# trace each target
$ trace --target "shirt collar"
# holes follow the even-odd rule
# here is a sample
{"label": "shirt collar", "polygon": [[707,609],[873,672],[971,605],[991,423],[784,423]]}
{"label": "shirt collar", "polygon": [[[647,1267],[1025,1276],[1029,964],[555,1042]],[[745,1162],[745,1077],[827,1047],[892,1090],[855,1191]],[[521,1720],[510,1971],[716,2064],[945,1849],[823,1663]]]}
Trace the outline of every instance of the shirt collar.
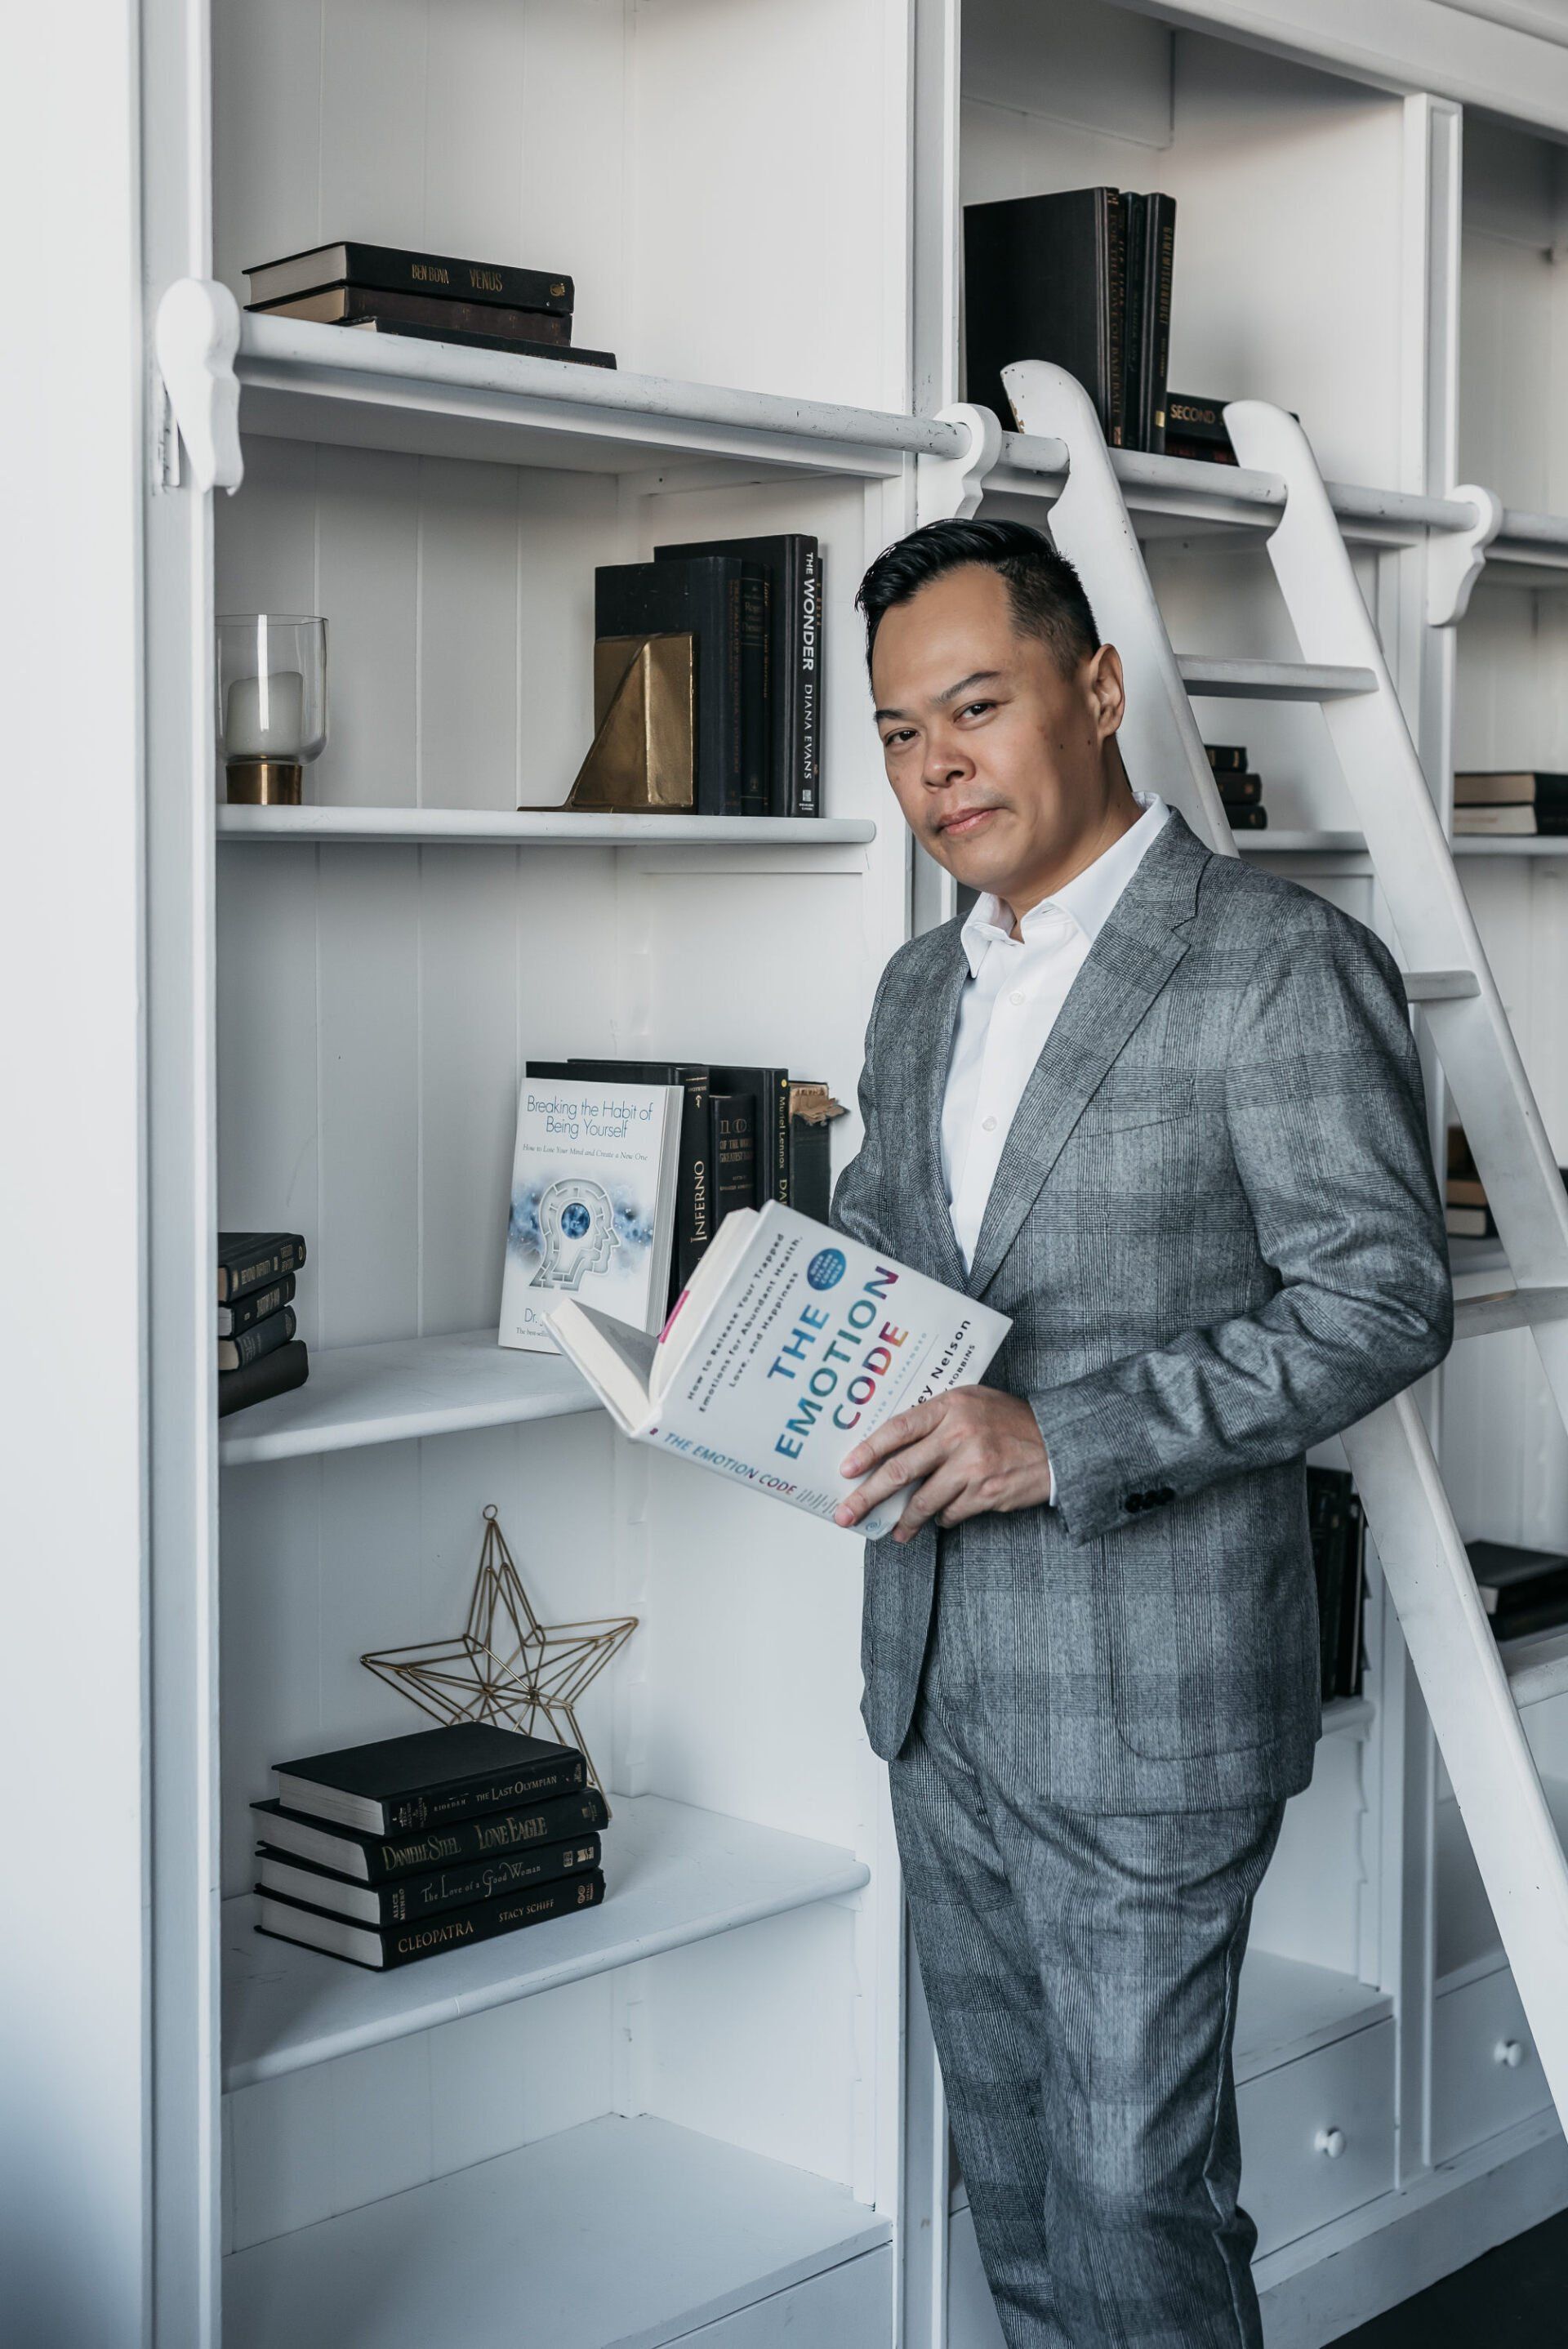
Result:
{"label": "shirt collar", "polygon": [[[1142,812],[1135,823],[1094,861],[1053,895],[1042,900],[1021,918],[1022,941],[1028,944],[1046,927],[1052,909],[1067,914],[1091,947],[1133,874],[1169,817],[1170,809],[1156,793],[1133,792]],[[976,977],[993,942],[1011,942],[1011,926],[996,896],[987,892],[979,896],[963,926],[961,938],[972,976]]]}

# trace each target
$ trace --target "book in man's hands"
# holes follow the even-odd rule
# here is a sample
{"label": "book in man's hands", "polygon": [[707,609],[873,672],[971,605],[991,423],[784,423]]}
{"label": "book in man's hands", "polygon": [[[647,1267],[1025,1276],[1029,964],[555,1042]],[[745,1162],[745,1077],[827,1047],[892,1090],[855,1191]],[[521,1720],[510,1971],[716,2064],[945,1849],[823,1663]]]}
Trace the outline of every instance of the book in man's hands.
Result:
{"label": "book in man's hands", "polygon": [[[982,1377],[1011,1326],[1008,1318],[788,1207],[774,1204],[728,1216],[656,1341],[587,1307],[564,1299],[549,1316],[555,1337],[627,1434],[828,1520],[856,1486],[839,1473],[843,1454],[895,1414]],[[899,1493],[879,1506],[856,1531],[877,1539],[896,1524],[907,1495]]]}
{"label": "book in man's hands", "polygon": [[578,1791],[521,1807],[386,1838],[290,1812],[273,1798],[253,1803],[258,1842],[271,1853],[294,1857],[361,1883],[377,1885],[397,1877],[514,1854],[593,1834],[608,1822],[608,1806],[598,1789],[585,1785]]}
{"label": "book in man's hands", "polygon": [[525,1804],[577,1791],[586,1782],[583,1757],[577,1750],[487,1723],[464,1722],[273,1765],[279,1797],[284,1808],[375,1836],[387,1837],[517,1808]]}
{"label": "book in man's hands", "polygon": [[274,1894],[262,1893],[257,1903],[257,1930],[375,1969],[385,1970],[512,1931],[555,1917],[600,1905],[604,1896],[604,1877],[596,1868],[511,1896],[454,1909],[423,1920],[382,1928],[360,1924]]}

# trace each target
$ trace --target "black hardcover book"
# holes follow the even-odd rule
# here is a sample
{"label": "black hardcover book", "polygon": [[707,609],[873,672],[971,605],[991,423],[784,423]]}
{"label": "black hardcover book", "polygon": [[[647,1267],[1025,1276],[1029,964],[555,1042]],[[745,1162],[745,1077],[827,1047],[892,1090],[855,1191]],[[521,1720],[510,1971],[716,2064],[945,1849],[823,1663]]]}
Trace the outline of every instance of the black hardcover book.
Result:
{"label": "black hardcover book", "polygon": [[603,1874],[595,1869],[532,1889],[446,1912],[426,1920],[380,1928],[355,1923],[319,1909],[262,1891],[257,1903],[257,1930],[376,1970],[386,1970],[484,1940],[553,1918],[596,1907],[604,1898]]}
{"label": "black hardcover book", "polygon": [[751,1094],[756,1102],[757,1205],[760,1206],[774,1199],[784,1205],[795,1205],[790,1192],[789,1165],[789,1076],[788,1070],[742,1065],[715,1065],[711,1071],[715,1091]]}
{"label": "black hardcover book", "polygon": [[1320,1651],[1320,1698],[1326,1702],[1336,1695],[1342,1639],[1349,1524],[1347,1505],[1352,1493],[1352,1480],[1346,1472],[1308,1465],[1306,1475],[1309,1529],[1318,1605]]}
{"label": "black hardcover book", "polygon": [[516,1808],[578,1789],[587,1782],[583,1756],[575,1749],[485,1723],[462,1722],[273,1765],[280,1802],[287,1809],[383,1837]]}
{"label": "black hardcover book", "polygon": [[260,1361],[289,1343],[295,1336],[296,1316],[292,1307],[286,1307],[257,1321],[236,1335],[218,1340],[218,1365],[221,1372],[234,1372]]}
{"label": "black hardcover book", "polygon": [[346,1878],[304,1860],[263,1851],[258,1854],[256,1889],[330,1912],[357,1923],[384,1928],[521,1892],[599,1866],[602,1847],[597,1832],[584,1837],[533,1848],[508,1856],[392,1879],[377,1886]]}
{"label": "black hardcover book", "polygon": [[614,354],[581,346],[562,347],[542,341],[529,341],[507,336],[498,336],[464,328],[426,326],[385,318],[351,321],[348,331],[368,332],[494,349],[514,356],[546,359],[555,363],[614,369],[617,363]]}
{"label": "black hardcover book", "polygon": [[1233,745],[1204,745],[1211,769],[1216,773],[1246,771],[1250,764],[1246,747]]}
{"label": "black hardcover book", "polygon": [[1007,418],[1011,410],[1001,377],[1005,366],[1030,357],[1057,363],[1077,378],[1092,398],[1108,442],[1120,446],[1123,438],[1121,346],[1125,271],[1124,210],[1117,190],[1101,186],[965,207],[966,398]]}
{"label": "black hardcover book", "polygon": [[578,1792],[522,1807],[386,1839],[290,1811],[274,1798],[252,1803],[260,1844],[279,1856],[296,1857],[358,1883],[379,1884],[402,1876],[525,1852],[537,1846],[556,1844],[594,1833],[609,1821],[608,1805],[599,1790],[586,1785]]}
{"label": "black hardcover book", "polygon": [[696,813],[713,816],[767,812],[766,743],[767,579],[761,566],[727,555],[598,567],[595,574],[595,634],[602,639],[655,633],[690,634],[694,638],[696,667]]}
{"label": "black hardcover book", "polygon": [[801,1213],[823,1223],[829,1219],[831,1196],[830,1152],[830,1124],[834,1110],[826,1085],[803,1081],[792,1087],[789,1140],[790,1173],[790,1203]]}
{"label": "black hardcover book", "polygon": [[217,1416],[222,1417],[304,1385],[308,1378],[308,1351],[304,1341],[295,1339],[242,1368],[218,1373]]}
{"label": "black hardcover book", "polygon": [[1167,396],[1176,202],[1167,194],[1153,192],[1144,199],[1148,212],[1143,364],[1140,389],[1140,446],[1152,453],[1165,453],[1168,419]]}
{"label": "black hardcover book", "polygon": [[564,274],[465,260],[351,241],[329,243],[245,269],[251,306],[272,304],[342,284],[565,315],[573,311],[573,281]]}
{"label": "black hardcover book", "polygon": [[1500,1637],[1510,1636],[1514,1618],[1541,1606],[1568,1599],[1568,1556],[1484,1539],[1466,1545],[1481,1601]]}
{"label": "black hardcover book", "polygon": [[1454,803],[1456,808],[1497,805],[1533,805],[1542,817],[1549,813],[1568,813],[1568,774],[1532,771],[1473,771],[1457,772],[1454,779]]}
{"label": "black hardcover book", "polygon": [[726,1216],[736,1209],[758,1206],[758,1123],[756,1096],[749,1092],[721,1092],[716,1089],[709,1098],[714,1134],[715,1199],[714,1221],[717,1231]]}
{"label": "black hardcover book", "polygon": [[1561,1593],[1553,1597],[1544,1598],[1531,1606],[1522,1606],[1508,1616],[1492,1618],[1491,1626],[1495,1637],[1500,1640],[1525,1639],[1568,1625],[1568,1593]]}
{"label": "black hardcover book", "polygon": [[1346,1532],[1343,1569],[1340,1634],[1334,1692],[1344,1699],[1360,1695],[1363,1677],[1363,1623],[1365,1595],[1365,1514],[1358,1495],[1353,1490],[1345,1497]]}
{"label": "black hardcover book", "polygon": [[443,339],[454,331],[507,344],[517,342],[560,347],[572,344],[572,316],[345,284],[279,301],[248,305],[253,313],[336,325],[393,324],[437,330]]}
{"label": "black hardcover book", "polygon": [[1228,461],[1236,461],[1222,415],[1227,401],[1171,391],[1166,398],[1167,437],[1174,437],[1204,451],[1222,455]]}
{"label": "black hardcover book", "polygon": [[764,569],[769,575],[769,812],[778,815],[815,815],[820,812],[820,555],[817,538],[799,533],[655,546],[655,562],[681,561],[713,555],[731,555]]}
{"label": "black hardcover book", "polygon": [[711,1073],[707,1065],[652,1061],[572,1059],[562,1062],[529,1061],[526,1072],[536,1077],[612,1082],[680,1085],[686,1095],[682,1114],[676,1198],[677,1222],[671,1267],[671,1302],[679,1294],[708,1245],[714,1230],[713,1204],[712,1129],[710,1113]]}
{"label": "black hardcover book", "polygon": [[1261,805],[1254,804],[1250,806],[1227,805],[1226,812],[1231,827],[1233,831],[1249,830],[1260,830],[1267,828],[1267,811]]}
{"label": "black hardcover book", "polygon": [[295,1278],[291,1274],[263,1288],[252,1291],[232,1305],[221,1305],[217,1309],[217,1335],[222,1338],[236,1336],[254,1324],[278,1312],[293,1299],[295,1292]]}
{"label": "black hardcover book", "polygon": [[1262,778],[1254,772],[1213,771],[1213,779],[1222,802],[1228,810],[1257,806],[1262,796]]}
{"label": "black hardcover book", "polygon": [[217,1266],[217,1302],[231,1303],[253,1291],[302,1268],[307,1252],[302,1235],[276,1232],[221,1232],[218,1236]]}
{"label": "black hardcover book", "polygon": [[1143,409],[1148,329],[1150,323],[1148,302],[1151,283],[1148,266],[1149,197],[1131,192],[1123,196],[1125,257],[1125,300],[1122,352],[1122,393],[1123,446],[1141,450],[1147,446]]}

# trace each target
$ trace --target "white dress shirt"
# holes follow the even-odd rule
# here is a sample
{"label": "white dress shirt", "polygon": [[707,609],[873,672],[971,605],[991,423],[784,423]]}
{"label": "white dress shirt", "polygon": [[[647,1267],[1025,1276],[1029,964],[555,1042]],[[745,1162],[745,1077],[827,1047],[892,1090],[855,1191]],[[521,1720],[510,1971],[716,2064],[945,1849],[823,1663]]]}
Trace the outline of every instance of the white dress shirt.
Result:
{"label": "white dress shirt", "polygon": [[992,895],[980,897],[960,934],[972,974],[960,1000],[942,1114],[942,1161],[953,1228],[966,1268],[971,1264],[997,1166],[1025,1088],[1072,986],[1106,920],[1170,814],[1157,795],[1136,793],[1143,812],[1129,831],[1054,895],[1045,898],[1023,916],[1015,939],[1006,911]]}

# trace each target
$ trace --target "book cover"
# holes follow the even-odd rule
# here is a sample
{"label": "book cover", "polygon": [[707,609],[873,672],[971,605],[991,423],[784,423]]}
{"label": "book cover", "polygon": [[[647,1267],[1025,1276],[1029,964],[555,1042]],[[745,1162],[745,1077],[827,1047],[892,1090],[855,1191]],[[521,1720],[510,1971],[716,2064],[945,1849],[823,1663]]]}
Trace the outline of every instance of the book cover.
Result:
{"label": "book cover", "polygon": [[291,1341],[295,1335],[296,1317],[292,1308],[285,1307],[256,1321],[234,1336],[219,1338],[217,1350],[219,1371],[235,1371],[262,1360]]}
{"label": "book cover", "polygon": [[590,1909],[603,1901],[603,1874],[594,1869],[538,1889],[449,1911],[433,1918],[381,1928],[360,1924],[273,1894],[258,1893],[256,1930],[374,1969],[385,1970],[485,1940],[552,1918]]}
{"label": "book cover", "polygon": [[715,1200],[716,1228],[734,1210],[758,1206],[758,1169],[756,1099],[751,1092],[714,1092],[710,1102],[714,1131]]}
{"label": "book cover", "polygon": [[1260,804],[1238,805],[1226,802],[1226,812],[1231,827],[1233,831],[1266,829],[1268,821],[1266,809]]}
{"label": "book cover", "polygon": [[652,634],[690,634],[696,656],[696,812],[707,816],[767,812],[767,576],[762,567],[732,556],[714,556],[597,567],[595,574],[595,636],[605,639]]}
{"label": "book cover", "polygon": [[1078,378],[1093,400],[1108,443],[1121,445],[1121,363],[1124,274],[1124,212],[1116,189],[1098,187],[968,205],[964,212],[966,398],[1007,418],[1011,413],[1001,370],[1016,360],[1037,358],[1058,364]]}
{"label": "book cover", "polygon": [[546,1319],[552,1305],[571,1295],[639,1330],[656,1331],[665,1312],[676,1216],[683,1092],[676,1087],[528,1075],[521,1088],[507,1235],[499,1341],[502,1346],[548,1352],[558,1350]]}
{"label": "book cover", "polygon": [[396,319],[364,317],[346,323],[347,332],[370,332],[493,349],[517,357],[541,358],[563,366],[582,366],[614,369],[617,364],[614,354],[581,346],[562,347],[542,341],[530,341],[463,328],[421,325]]}
{"label": "book cover", "polygon": [[1234,745],[1204,745],[1211,770],[1216,773],[1246,771],[1250,767],[1246,747]]}
{"label": "book cover", "polygon": [[715,1064],[711,1072],[715,1090],[753,1095],[756,1106],[757,1190],[754,1200],[739,1203],[763,1206],[771,1197],[790,1205],[788,1130],[790,1078],[787,1069],[738,1064]]}
{"label": "book cover", "polygon": [[362,286],[571,316],[573,305],[573,281],[568,274],[438,255],[353,241],[340,241],[245,268],[250,306],[260,306],[347,282]]}
{"label": "book cover", "polygon": [[[626,1330],[583,1306],[566,1300],[551,1316],[556,1336],[627,1435],[828,1520],[854,1486],[838,1470],[844,1454],[888,1418],[951,1388],[980,1380],[1011,1325],[1006,1316],[775,1202],[729,1216],[656,1341]],[[893,1495],[857,1530],[874,1540],[897,1523],[904,1495]]]}
{"label": "book cover", "polygon": [[284,1808],[386,1837],[509,1810],[577,1790],[586,1782],[583,1757],[574,1749],[488,1723],[464,1721],[273,1765]]}
{"label": "book cover", "polygon": [[1482,1604],[1499,1637],[1510,1636],[1523,1615],[1541,1607],[1568,1602],[1568,1555],[1483,1539],[1466,1544],[1468,1554]]}
{"label": "book cover", "polygon": [[671,1276],[670,1304],[686,1283],[713,1237],[712,1133],[709,1108],[711,1072],[707,1064],[672,1063],[645,1061],[611,1061],[584,1058],[560,1062],[530,1061],[529,1073],[579,1083],[583,1081],[675,1085],[683,1090],[676,1200],[676,1224]]}
{"label": "book cover", "polygon": [[843,1105],[833,1098],[826,1085],[813,1081],[791,1081],[789,1092],[789,1187],[787,1203],[822,1224],[828,1221],[831,1198],[830,1130],[833,1120],[846,1113]]}
{"label": "book cover", "polygon": [[221,1232],[218,1236],[217,1264],[217,1302],[232,1303],[253,1290],[300,1268],[306,1259],[305,1242],[302,1235],[278,1232]]}
{"label": "book cover", "polygon": [[275,1797],[252,1803],[260,1846],[362,1883],[379,1884],[395,1878],[516,1853],[594,1833],[608,1822],[608,1806],[599,1790],[586,1785],[575,1792],[517,1808],[418,1830],[388,1838],[288,1810]]}
{"label": "book cover", "polygon": [[1168,381],[1176,206],[1174,198],[1156,191],[1145,199],[1149,215],[1146,241],[1147,273],[1145,344],[1140,398],[1140,446],[1154,454],[1166,452],[1168,423]]}
{"label": "book cover", "polygon": [[236,1336],[248,1328],[279,1311],[293,1300],[295,1291],[295,1279],[291,1274],[262,1289],[253,1290],[232,1305],[220,1305],[217,1309],[217,1335],[222,1338]]}
{"label": "book cover", "polygon": [[1213,770],[1213,779],[1222,802],[1227,808],[1253,806],[1261,803],[1262,791],[1261,777],[1254,772]]}
{"label": "book cover", "polygon": [[516,341],[558,347],[571,345],[572,316],[353,285],[338,285],[279,301],[248,305],[253,314],[294,317],[320,323],[357,325],[363,322],[388,322],[433,329],[443,335],[464,331],[501,343]]}
{"label": "book cover", "polygon": [[515,1895],[599,1866],[601,1837],[595,1834],[507,1856],[391,1879],[378,1885],[346,1878],[298,1857],[285,1857],[263,1850],[257,1858],[257,1889],[315,1907],[361,1923],[387,1928],[446,1910]]}
{"label": "book cover", "polygon": [[296,1338],[246,1367],[218,1372],[217,1414],[220,1418],[295,1389],[306,1382],[308,1376],[308,1352],[305,1343]]}
{"label": "book cover", "polygon": [[770,699],[768,812],[780,815],[815,815],[820,812],[820,728],[821,574],[818,539],[797,533],[655,546],[655,563],[727,554],[758,566],[769,574],[770,589],[769,626]]}

